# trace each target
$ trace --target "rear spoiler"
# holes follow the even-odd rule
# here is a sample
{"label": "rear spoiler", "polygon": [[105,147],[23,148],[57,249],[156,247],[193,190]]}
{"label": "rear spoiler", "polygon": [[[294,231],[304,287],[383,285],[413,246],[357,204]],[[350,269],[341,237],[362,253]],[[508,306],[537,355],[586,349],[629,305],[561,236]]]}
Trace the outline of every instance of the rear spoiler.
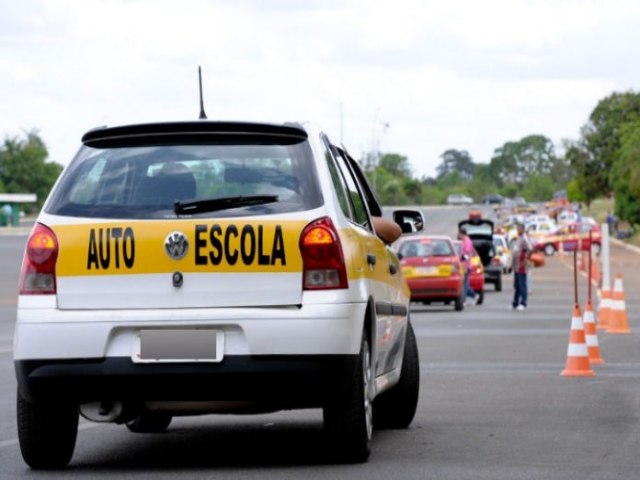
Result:
{"label": "rear spoiler", "polygon": [[87,146],[97,148],[112,148],[117,147],[215,143],[254,144],[279,145],[288,145],[300,143],[306,140],[308,136],[305,130],[293,124],[282,125],[270,124],[235,122],[191,121],[185,122],[154,123],[129,125],[112,127],[102,127],[91,130],[83,135],[82,143]]}

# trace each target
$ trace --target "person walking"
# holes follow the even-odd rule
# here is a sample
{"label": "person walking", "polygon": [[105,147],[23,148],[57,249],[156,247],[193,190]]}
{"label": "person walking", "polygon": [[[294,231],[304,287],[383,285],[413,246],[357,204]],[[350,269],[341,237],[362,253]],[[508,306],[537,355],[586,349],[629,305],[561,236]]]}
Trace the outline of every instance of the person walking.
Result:
{"label": "person walking", "polygon": [[473,255],[473,243],[467,234],[465,228],[460,226],[458,233],[458,238],[462,243],[460,257],[465,271],[464,274],[464,286],[465,304],[470,305],[476,305],[478,298],[475,291],[470,286],[470,281],[469,279],[471,263],[471,259]]}
{"label": "person walking", "polygon": [[513,248],[512,265],[514,277],[514,295],[512,305],[513,309],[521,311],[527,308],[528,291],[527,280],[527,276],[529,260],[533,251],[533,247],[525,231],[524,223],[520,222],[516,223],[517,232],[517,236],[513,244]]}

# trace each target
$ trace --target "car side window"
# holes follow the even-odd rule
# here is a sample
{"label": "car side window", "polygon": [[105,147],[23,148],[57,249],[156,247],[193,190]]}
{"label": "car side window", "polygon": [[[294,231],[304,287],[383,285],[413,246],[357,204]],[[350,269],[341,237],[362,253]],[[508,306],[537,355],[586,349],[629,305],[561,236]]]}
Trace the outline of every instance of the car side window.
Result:
{"label": "car side window", "polygon": [[338,199],[342,211],[347,218],[354,220],[349,207],[349,202],[347,198],[347,186],[345,180],[339,171],[334,157],[327,143],[323,142],[326,148],[325,155],[330,174]]}
{"label": "car side window", "polygon": [[354,222],[366,228],[371,229],[370,224],[368,211],[367,211],[365,199],[364,199],[351,170],[347,164],[347,159],[343,156],[341,152],[336,149],[331,149],[335,152],[335,157],[346,181],[349,196],[350,204],[353,210],[354,216]]}

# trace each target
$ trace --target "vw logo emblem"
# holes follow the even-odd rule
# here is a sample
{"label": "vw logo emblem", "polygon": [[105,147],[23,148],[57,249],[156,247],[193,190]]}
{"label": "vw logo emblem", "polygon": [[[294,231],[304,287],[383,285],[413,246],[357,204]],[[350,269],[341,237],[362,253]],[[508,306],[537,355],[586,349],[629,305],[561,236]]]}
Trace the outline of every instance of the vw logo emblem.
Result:
{"label": "vw logo emblem", "polygon": [[176,231],[170,233],[166,238],[164,244],[164,248],[166,253],[171,259],[176,260],[180,260],[186,256],[189,247],[189,243],[186,235],[181,232]]}

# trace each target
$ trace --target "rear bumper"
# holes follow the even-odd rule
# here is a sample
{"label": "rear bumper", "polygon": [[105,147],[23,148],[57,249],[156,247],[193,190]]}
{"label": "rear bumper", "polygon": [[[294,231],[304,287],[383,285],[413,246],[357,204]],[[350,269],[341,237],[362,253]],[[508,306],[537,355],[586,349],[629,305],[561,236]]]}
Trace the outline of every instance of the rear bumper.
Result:
{"label": "rear bumper", "polygon": [[228,356],[219,363],[168,363],[138,364],[125,357],[108,358],[97,360],[26,360],[14,362],[19,391],[23,397],[32,402],[53,401],[66,401],[79,404],[88,402],[107,400],[129,402],[156,401],[246,401],[263,405],[270,405],[278,409],[289,408],[318,407],[345,377],[354,371],[358,355],[287,355],[283,356]]}
{"label": "rear bumper", "polygon": [[502,269],[500,265],[493,265],[485,267],[484,272],[484,279],[485,283],[490,283],[494,284],[500,282],[502,274]]}
{"label": "rear bumper", "polygon": [[433,301],[444,300],[452,300],[461,296],[463,289],[463,278],[457,275],[456,276],[446,277],[420,278],[416,278],[408,279],[407,282],[411,291],[411,300],[429,300]]}

